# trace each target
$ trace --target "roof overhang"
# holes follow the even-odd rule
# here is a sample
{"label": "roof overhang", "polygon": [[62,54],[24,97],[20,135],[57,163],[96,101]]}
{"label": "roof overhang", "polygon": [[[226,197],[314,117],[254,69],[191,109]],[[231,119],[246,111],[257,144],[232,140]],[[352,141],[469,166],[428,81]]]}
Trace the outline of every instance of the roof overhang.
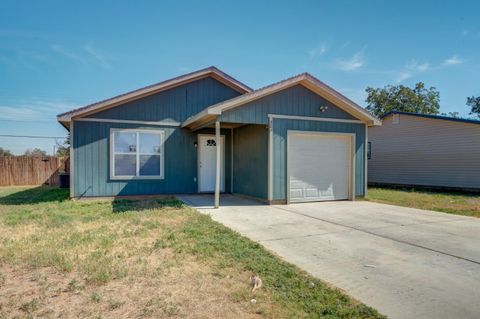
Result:
{"label": "roof overhang", "polygon": [[382,121],[343,95],[321,81],[306,72],[299,75],[254,91],[220,103],[211,106],[200,112],[182,123],[182,127],[186,127],[192,129],[196,129],[212,121],[224,112],[275,93],[286,89],[296,85],[302,85],[342,109],[356,118],[364,122],[369,126],[377,126],[381,125]]}
{"label": "roof overhang", "polygon": [[394,114],[404,115],[422,118],[432,119],[435,120],[439,120],[455,122],[471,124],[480,125],[480,120],[464,118],[456,118],[447,116],[431,114],[413,113],[409,112],[397,111],[394,110],[387,113],[381,116],[382,121],[383,120],[387,117]]}
{"label": "roof overhang", "polygon": [[98,102],[57,115],[57,120],[68,130],[70,121],[76,118],[80,118],[95,113],[154,94],[188,83],[196,81],[200,79],[210,77],[215,79],[242,94],[248,93],[252,91],[252,89],[244,84],[218,69],[218,68],[212,66],[204,69],[187,74],[161,82],[136,90],[105,100]]}

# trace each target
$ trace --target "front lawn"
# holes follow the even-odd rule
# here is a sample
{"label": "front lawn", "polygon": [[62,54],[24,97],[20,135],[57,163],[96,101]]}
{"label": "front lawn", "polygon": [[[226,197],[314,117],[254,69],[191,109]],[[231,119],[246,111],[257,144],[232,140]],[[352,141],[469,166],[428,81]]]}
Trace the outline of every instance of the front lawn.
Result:
{"label": "front lawn", "polygon": [[437,192],[413,189],[397,189],[373,187],[368,189],[367,200],[383,203],[402,206],[431,210],[460,215],[480,217],[480,196],[476,194],[469,194],[442,192]]}
{"label": "front lawn", "polygon": [[[259,245],[241,236],[172,198],[141,200],[95,200],[69,201],[67,190],[43,187],[31,188],[11,187],[0,189],[0,318],[22,317],[145,318],[151,317],[216,318],[384,318],[373,309],[355,301],[341,292],[310,276],[268,252]],[[263,287],[254,294],[250,291],[249,276],[259,274],[263,280]]]}

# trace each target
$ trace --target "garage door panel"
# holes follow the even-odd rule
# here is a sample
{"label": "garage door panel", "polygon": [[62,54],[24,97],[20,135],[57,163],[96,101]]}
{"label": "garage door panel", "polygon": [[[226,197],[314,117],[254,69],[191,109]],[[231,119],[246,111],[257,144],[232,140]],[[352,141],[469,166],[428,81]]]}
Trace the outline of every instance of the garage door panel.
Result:
{"label": "garage door panel", "polygon": [[290,135],[288,152],[289,178],[288,176],[290,202],[332,200],[349,199],[349,193],[351,146],[351,137],[347,135],[315,134],[307,133],[295,133]]}

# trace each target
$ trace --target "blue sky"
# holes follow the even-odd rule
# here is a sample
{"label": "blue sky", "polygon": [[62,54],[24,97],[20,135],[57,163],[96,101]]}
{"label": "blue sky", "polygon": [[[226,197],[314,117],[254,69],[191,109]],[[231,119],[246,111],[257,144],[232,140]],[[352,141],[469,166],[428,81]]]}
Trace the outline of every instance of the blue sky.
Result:
{"label": "blue sky", "polygon": [[[214,65],[248,85],[257,88],[306,71],[332,86],[364,107],[366,86],[382,87],[388,84],[403,84],[411,86],[420,80],[440,91],[442,113],[456,111],[467,117],[466,96],[480,95],[480,2],[473,1],[400,1],[183,1],[3,1],[0,13],[0,134],[65,136],[66,132],[55,120],[55,114],[207,66]],[[54,140],[0,138],[0,145],[20,154],[27,148],[40,147],[51,152]]]}

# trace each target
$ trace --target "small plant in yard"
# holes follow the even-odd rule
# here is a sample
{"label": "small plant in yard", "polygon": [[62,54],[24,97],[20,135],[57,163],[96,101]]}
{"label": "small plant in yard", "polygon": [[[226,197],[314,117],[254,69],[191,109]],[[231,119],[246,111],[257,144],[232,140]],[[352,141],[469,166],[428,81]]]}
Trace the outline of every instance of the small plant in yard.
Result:
{"label": "small plant in yard", "polygon": [[167,247],[166,243],[162,240],[160,239],[156,239],[153,246],[154,250],[162,249]]}
{"label": "small plant in yard", "polygon": [[69,282],[67,286],[64,290],[66,292],[75,292],[84,288],[84,286],[79,283],[77,279],[74,278]]}
{"label": "small plant in yard", "polygon": [[109,308],[112,310],[114,310],[120,308],[124,303],[124,302],[116,300],[111,299],[111,300],[108,301]]}
{"label": "small plant in yard", "polygon": [[36,311],[37,311],[39,307],[39,303],[37,298],[33,298],[33,299],[27,302],[21,304],[20,309],[21,310],[29,314],[31,314]]}
{"label": "small plant in yard", "polygon": [[1,271],[0,274],[0,287],[1,287],[5,284],[6,278],[6,277]]}
{"label": "small plant in yard", "polygon": [[96,292],[92,292],[90,296],[91,301],[95,303],[99,303],[101,300],[101,296]]}

